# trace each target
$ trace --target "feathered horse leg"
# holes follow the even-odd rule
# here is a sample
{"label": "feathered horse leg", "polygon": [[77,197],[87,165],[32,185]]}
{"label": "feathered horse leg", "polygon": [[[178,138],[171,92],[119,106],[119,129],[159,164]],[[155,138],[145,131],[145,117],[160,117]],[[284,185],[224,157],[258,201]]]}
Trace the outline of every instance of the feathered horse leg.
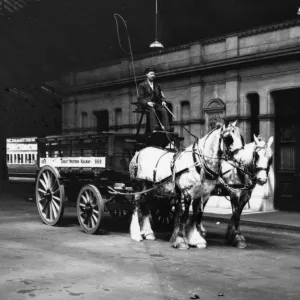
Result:
{"label": "feathered horse leg", "polygon": [[189,208],[191,203],[191,199],[189,196],[181,194],[181,196],[176,205],[175,222],[174,231],[170,240],[172,243],[173,247],[181,250],[185,250],[189,248],[189,246],[187,242],[186,233],[186,228],[185,228],[188,218],[189,212]]}
{"label": "feathered horse leg", "polygon": [[193,214],[190,218],[189,224],[188,225],[186,229],[186,236],[187,234],[188,244],[191,246],[196,247],[199,249],[203,249],[207,247],[207,245],[206,241],[201,235],[201,223],[203,212],[203,202],[201,197],[193,200]]}
{"label": "feathered horse leg", "polygon": [[226,235],[226,237],[228,241],[231,245],[241,249],[246,247],[247,246],[245,240],[240,231],[240,218],[244,207],[249,200],[250,196],[248,192],[240,193],[242,194],[237,195],[235,194],[230,197],[231,202],[233,210],[233,213],[229,223]]}
{"label": "feathered horse leg", "polygon": [[200,215],[199,216],[197,221],[198,223],[198,230],[199,230],[202,237],[204,238],[208,235],[207,234],[205,227],[203,225],[202,219],[202,215],[203,215],[205,207],[209,199],[210,195],[211,194],[204,196],[202,198],[202,214]]}
{"label": "feathered horse leg", "polygon": [[140,205],[142,214],[141,229],[141,234],[144,239],[149,240],[154,240],[156,239],[151,226],[150,215],[149,199],[153,197],[153,193],[150,194],[144,195],[144,198]]}
{"label": "feathered horse leg", "polygon": [[[130,227],[130,233],[131,239],[135,240],[136,241],[142,241],[143,239],[141,235],[141,231],[139,221],[139,214],[140,202],[143,196],[142,194],[136,194],[134,197],[133,207],[133,211],[132,216]],[[142,185],[142,189],[141,187],[134,189],[137,190],[143,190],[146,188],[145,185]],[[137,185],[142,183],[137,183],[136,182],[135,187],[137,187],[139,186]]]}

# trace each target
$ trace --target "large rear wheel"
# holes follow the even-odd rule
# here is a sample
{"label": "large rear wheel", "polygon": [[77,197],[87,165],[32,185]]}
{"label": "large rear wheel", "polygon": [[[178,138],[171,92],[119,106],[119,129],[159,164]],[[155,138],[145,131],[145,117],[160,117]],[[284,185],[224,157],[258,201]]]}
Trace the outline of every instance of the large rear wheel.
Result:
{"label": "large rear wheel", "polygon": [[58,224],[61,219],[62,219],[64,210],[64,200],[65,196],[64,185],[59,182],[60,174],[56,169],[49,166],[44,166],[40,171],[37,177],[36,182],[36,200],[38,211],[42,220],[45,224],[53,226]]}

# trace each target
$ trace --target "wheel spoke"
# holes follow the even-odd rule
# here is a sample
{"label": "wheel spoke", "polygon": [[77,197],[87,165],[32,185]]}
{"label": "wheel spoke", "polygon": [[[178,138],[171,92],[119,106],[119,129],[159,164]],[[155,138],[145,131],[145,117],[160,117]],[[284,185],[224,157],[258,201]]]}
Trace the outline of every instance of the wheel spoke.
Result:
{"label": "wheel spoke", "polygon": [[91,223],[91,227],[93,228],[96,224],[95,220],[94,222],[93,214],[90,219]]}
{"label": "wheel spoke", "polygon": [[61,199],[53,195],[52,194],[52,198],[57,201],[60,202],[61,200]]}
{"label": "wheel spoke", "polygon": [[88,217],[88,227],[91,228],[91,219],[92,218]]}
{"label": "wheel spoke", "polygon": [[54,194],[55,194],[60,191],[60,188],[59,188],[54,191],[51,192]]}
{"label": "wheel spoke", "polygon": [[98,221],[98,215],[96,215],[93,213],[91,217],[95,222],[95,225]]}
{"label": "wheel spoke", "polygon": [[85,224],[88,226],[88,219],[89,219],[87,214],[85,214],[84,223]]}
{"label": "wheel spoke", "polygon": [[50,204],[52,204],[52,208],[54,219],[56,219],[59,211],[59,207],[55,206],[57,205],[54,201]]}
{"label": "wheel spoke", "polygon": [[58,185],[58,181],[55,176],[55,175],[51,173],[50,177],[51,181],[50,179],[50,185],[49,187],[51,191],[53,191],[55,186]]}
{"label": "wheel spoke", "polygon": [[50,212],[49,207],[49,203],[50,205],[49,201],[47,201],[44,208],[44,213],[46,218],[49,219],[49,214]]}
{"label": "wheel spoke", "polygon": [[42,209],[43,209],[46,201],[46,198],[45,197],[41,197],[38,201],[39,201],[39,204]]}
{"label": "wheel spoke", "polygon": [[48,172],[50,171],[46,171],[42,174],[43,176],[43,178],[46,186],[45,188],[46,190],[50,187],[49,186],[48,180],[49,182],[48,176]]}
{"label": "wheel spoke", "polygon": [[52,181],[52,177],[54,176],[52,172],[48,171],[47,172],[47,176],[48,182],[47,180],[48,185],[48,189],[51,189]]}
{"label": "wheel spoke", "polygon": [[59,208],[60,208],[58,204],[57,204],[55,200],[53,201],[52,202],[53,206],[55,207],[55,211],[58,212],[59,212]]}
{"label": "wheel spoke", "polygon": [[42,213],[46,214],[47,207],[49,206],[49,201],[45,201],[44,205],[42,207]]}
{"label": "wheel spoke", "polygon": [[50,202],[49,205],[49,218],[51,221],[54,220],[53,207],[52,202]]}
{"label": "wheel spoke", "polygon": [[84,202],[87,203],[88,203],[88,201],[84,194],[81,195],[81,200],[82,198]]}
{"label": "wheel spoke", "polygon": [[[59,185],[56,179],[54,177],[54,181],[50,189],[52,193],[55,193],[59,191]],[[55,191],[54,188],[57,186],[58,187]]]}
{"label": "wheel spoke", "polygon": [[40,188],[39,187],[38,191],[43,194],[46,194],[46,191]]}
{"label": "wheel spoke", "polygon": [[[39,182],[41,183],[45,190],[47,190],[47,186],[45,181],[44,180],[40,178]],[[44,173],[43,174],[44,176]]]}
{"label": "wheel spoke", "polygon": [[86,191],[86,197],[89,203],[93,202],[92,201],[92,192],[88,191]]}

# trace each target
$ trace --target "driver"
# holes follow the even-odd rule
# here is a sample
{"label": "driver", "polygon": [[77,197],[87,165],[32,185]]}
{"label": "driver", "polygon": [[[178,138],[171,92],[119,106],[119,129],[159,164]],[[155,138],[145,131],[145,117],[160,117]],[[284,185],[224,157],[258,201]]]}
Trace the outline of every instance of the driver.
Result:
{"label": "driver", "polygon": [[155,80],[156,72],[156,68],[147,68],[145,71],[146,80],[138,85],[138,90],[139,96],[138,101],[144,105],[148,105],[148,113],[151,133],[155,130],[163,130],[159,125],[155,112],[166,131],[173,132],[174,128],[170,126],[169,121],[168,114],[165,108],[166,104],[165,99],[160,86]]}

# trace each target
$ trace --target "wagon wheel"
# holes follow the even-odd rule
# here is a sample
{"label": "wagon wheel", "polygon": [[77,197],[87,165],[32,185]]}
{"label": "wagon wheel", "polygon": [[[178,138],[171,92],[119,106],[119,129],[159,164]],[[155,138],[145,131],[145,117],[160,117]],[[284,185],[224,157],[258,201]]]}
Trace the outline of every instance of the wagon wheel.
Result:
{"label": "wagon wheel", "polygon": [[79,222],[82,228],[86,233],[91,234],[97,233],[100,227],[101,218],[103,217],[104,209],[104,202],[99,191],[96,186],[88,184],[82,187],[77,198],[77,214]]}
{"label": "wagon wheel", "polygon": [[170,203],[165,203],[161,204],[151,210],[152,219],[155,225],[165,226],[173,224],[175,215],[175,207]]}
{"label": "wagon wheel", "polygon": [[56,169],[49,166],[44,166],[38,174],[36,181],[36,200],[38,211],[42,220],[45,224],[53,226],[58,224],[61,219],[63,215],[64,209],[64,202],[65,194],[64,185],[60,184],[59,180],[60,178],[60,174]]}
{"label": "wagon wheel", "polygon": [[[109,208],[109,205],[110,203],[107,204],[107,209],[112,217],[116,219],[127,220],[131,217],[132,213],[132,209],[127,209],[125,208],[127,207],[115,208]],[[115,204],[121,206],[128,206],[128,208],[132,205],[131,204],[127,199],[125,196],[117,195],[114,200],[111,201],[112,204]]]}

